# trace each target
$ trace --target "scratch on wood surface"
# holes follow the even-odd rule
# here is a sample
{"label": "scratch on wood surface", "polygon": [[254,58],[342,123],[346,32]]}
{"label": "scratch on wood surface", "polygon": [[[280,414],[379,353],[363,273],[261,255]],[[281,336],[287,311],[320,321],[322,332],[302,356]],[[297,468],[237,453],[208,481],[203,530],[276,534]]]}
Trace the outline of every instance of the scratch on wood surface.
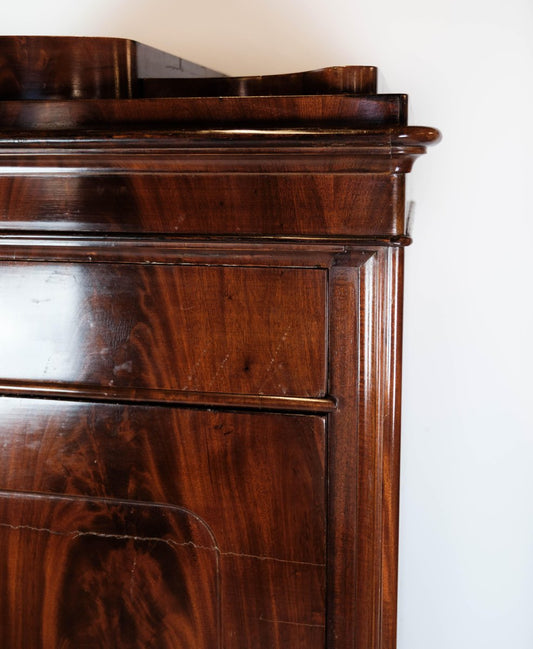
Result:
{"label": "scratch on wood surface", "polygon": [[263,387],[267,381],[271,373],[276,362],[280,352],[286,341],[292,328],[292,323],[284,332],[281,337],[279,341],[272,354],[271,359],[268,365],[265,370],[265,374],[263,380],[259,386],[258,391],[260,394]]}
{"label": "scratch on wood surface", "polygon": [[198,357],[194,365],[188,374],[187,379],[185,385],[183,385],[182,390],[186,390],[192,388],[191,382],[195,379],[195,375],[198,368],[199,368],[208,352],[210,351],[209,346],[206,346]]}
{"label": "scratch on wood surface", "polygon": [[301,561],[286,559],[277,558],[277,557],[257,555],[241,553],[220,551],[221,556],[228,556],[240,558],[246,558],[255,559],[263,561],[271,561],[284,563],[298,565],[303,565],[323,568],[326,565],[323,563],[318,563]]}
{"label": "scratch on wood surface", "polygon": [[230,357],[230,354],[226,354],[225,356],[219,365],[211,380],[211,385],[216,385],[216,381],[227,363]]}
{"label": "scratch on wood surface", "polygon": [[130,575],[130,597],[133,598],[133,594],[135,581],[135,577],[137,565],[137,556],[135,553],[133,560],[132,567]]}
{"label": "scratch on wood surface", "polygon": [[326,625],[322,624],[315,624],[296,622],[281,620],[274,620],[265,618],[261,615],[258,620],[265,622],[277,624],[285,624],[304,627],[319,628],[324,629]]}

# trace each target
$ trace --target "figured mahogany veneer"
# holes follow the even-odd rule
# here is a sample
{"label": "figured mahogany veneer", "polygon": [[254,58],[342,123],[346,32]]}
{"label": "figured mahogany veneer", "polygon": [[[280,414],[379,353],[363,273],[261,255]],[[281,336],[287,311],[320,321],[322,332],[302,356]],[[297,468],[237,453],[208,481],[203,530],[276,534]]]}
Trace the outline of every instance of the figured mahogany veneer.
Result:
{"label": "figured mahogany veneer", "polygon": [[402,269],[404,247],[410,240],[404,213],[404,175],[439,132],[406,124],[406,96],[376,94],[376,68],[348,67],[285,75],[232,78],[134,42],[117,39],[0,37],[0,598],[0,646],[12,649],[333,649],[394,649],[396,618]]}
{"label": "figured mahogany veneer", "polygon": [[49,381],[82,386],[288,396],[321,397],[326,393],[326,276],[323,270],[275,268],[244,268],[240,267],[108,264],[79,265],[5,262],[0,269],[0,300],[7,310],[4,321],[11,330],[11,345],[0,348],[0,366],[6,379]]}

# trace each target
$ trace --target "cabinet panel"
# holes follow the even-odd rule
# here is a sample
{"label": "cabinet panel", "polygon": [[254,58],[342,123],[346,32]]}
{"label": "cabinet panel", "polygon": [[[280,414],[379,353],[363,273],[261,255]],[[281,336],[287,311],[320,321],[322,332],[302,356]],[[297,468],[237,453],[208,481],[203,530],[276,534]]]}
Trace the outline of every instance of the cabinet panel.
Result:
{"label": "cabinet panel", "polygon": [[230,648],[287,649],[323,649],[325,642],[325,608],[322,593],[324,578],[324,569],[319,565],[300,564],[292,562],[266,561],[251,557],[224,557],[221,567],[222,584],[227,584],[222,603],[225,647]]}
{"label": "cabinet panel", "polygon": [[[121,648],[159,647],[212,649],[219,641],[229,647],[293,647],[317,649],[324,647],[326,498],[324,418],[312,415],[216,412],[170,407],[128,406],[5,397],[0,402],[0,544],[7,549],[0,567],[0,582],[10,606],[3,612],[11,649],[105,646],[100,640],[112,631]],[[20,626],[15,610],[23,604],[32,612],[32,621]],[[133,609],[137,615],[130,640],[127,629]],[[220,615],[220,635],[216,638],[214,616]],[[78,604],[83,610],[77,618],[71,613]],[[158,620],[162,630],[151,636]]]}
{"label": "cabinet panel", "polygon": [[326,271],[316,269],[110,264],[4,263],[0,271],[1,332],[0,371],[4,379],[73,383],[77,385],[130,388],[156,388],[164,390],[263,394],[312,397],[324,395],[326,382]]}
{"label": "cabinet panel", "polygon": [[0,489],[163,503],[185,507],[206,521],[216,537],[220,551],[302,562],[323,564],[325,551],[325,423],[323,417],[258,413],[228,413],[166,407],[127,406],[31,399],[2,398],[0,402]]}
{"label": "cabinet panel", "polygon": [[184,509],[137,503],[0,492],[0,541],[3,551],[0,557],[0,646],[12,649],[93,649],[112,645],[124,649],[213,649],[221,646],[220,629],[220,588],[219,559],[209,530],[199,519]]}

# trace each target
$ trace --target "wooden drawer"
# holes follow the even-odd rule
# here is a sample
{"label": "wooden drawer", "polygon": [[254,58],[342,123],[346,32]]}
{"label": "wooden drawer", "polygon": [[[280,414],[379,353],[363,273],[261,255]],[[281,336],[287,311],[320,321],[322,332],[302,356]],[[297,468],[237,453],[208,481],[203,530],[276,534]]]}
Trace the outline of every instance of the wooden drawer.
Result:
{"label": "wooden drawer", "polygon": [[98,647],[113,634],[115,645],[132,649],[211,649],[231,645],[237,634],[243,647],[317,649],[324,647],[326,510],[325,465],[325,419],[319,416],[218,412],[176,408],[82,403],[35,399],[4,398],[0,400],[0,541],[6,550],[0,558],[0,595],[7,611],[23,608],[27,613],[20,625],[0,622],[1,647]]}
{"label": "wooden drawer", "polygon": [[120,263],[59,263],[5,262],[0,269],[0,289],[2,344],[0,348],[0,370],[3,381],[50,382],[107,388],[141,389],[313,397],[323,396],[326,391],[326,272],[320,269],[128,264]]}

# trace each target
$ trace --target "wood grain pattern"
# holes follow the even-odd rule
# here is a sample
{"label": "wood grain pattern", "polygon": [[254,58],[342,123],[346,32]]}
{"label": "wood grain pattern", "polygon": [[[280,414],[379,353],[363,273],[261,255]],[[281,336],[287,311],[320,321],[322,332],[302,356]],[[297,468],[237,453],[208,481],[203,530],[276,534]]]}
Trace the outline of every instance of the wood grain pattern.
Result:
{"label": "wood grain pattern", "polygon": [[396,236],[404,233],[404,176],[336,174],[307,175],[301,174],[232,174],[116,175],[45,174],[37,175],[0,177],[0,217],[2,230],[68,232],[151,233],[181,235],[198,235],[207,229],[214,235],[239,236],[275,235],[282,236],[308,236],[317,235],[346,236]]}
{"label": "wood grain pattern", "polygon": [[[323,649],[325,645],[325,567],[276,562],[266,562],[251,558],[237,558],[227,557],[222,561],[222,582],[229,584],[222,605],[223,617],[228,622],[224,627],[224,647],[237,647],[246,637],[250,646],[266,649],[273,647],[303,649]],[[233,614],[224,614],[229,609],[233,609]]]}
{"label": "wood grain pattern", "polygon": [[131,236],[127,238],[119,236],[82,236],[40,235],[20,233],[0,236],[0,261],[28,261],[133,264],[171,264],[178,265],[241,267],[311,268],[329,270],[332,266],[350,260],[355,266],[367,260],[369,252],[384,244],[384,242],[365,239],[354,246],[354,241],[324,239],[304,242],[271,240],[237,239],[228,240],[224,238],[211,237],[209,241],[193,238]]}
{"label": "wood grain pattern", "polygon": [[324,564],[324,422],[323,417],[258,413],[232,413],[163,407],[127,406],[6,397],[0,400],[0,445],[3,449],[0,470],[0,488],[17,491],[77,495],[171,504],[185,507],[207,522],[215,537],[220,551],[314,564]]}
{"label": "wood grain pattern", "polygon": [[[0,36],[0,95],[2,99],[32,100],[87,99],[114,98],[121,99],[144,96],[144,90],[139,77],[150,76],[164,77],[189,76],[197,79],[207,76],[218,77],[219,73],[128,39],[115,38],[34,36]],[[362,71],[358,76],[366,79],[369,74]]]}
{"label": "wood grain pattern", "polygon": [[215,127],[251,128],[258,125],[262,128],[283,127],[327,126],[368,128],[374,126],[392,126],[406,124],[406,99],[404,95],[345,95],[333,94],[320,96],[238,97],[183,97],[179,98],[113,99],[66,101],[55,101],[5,100],[0,103],[0,125],[3,130],[38,131],[65,131],[79,129],[141,127],[149,119],[152,128]]}
{"label": "wood grain pattern", "polygon": [[0,592],[3,605],[0,614],[0,643],[3,648],[52,647],[69,649],[105,647],[112,637],[114,645],[126,649],[188,649],[192,646],[207,649],[221,647],[220,628],[220,585],[219,560],[210,532],[198,518],[183,509],[136,503],[0,492],[0,544],[4,550],[0,557]]}
{"label": "wood grain pattern", "polygon": [[226,77],[218,72],[128,39],[104,38],[32,36],[1,36],[0,41],[0,98],[5,99],[78,99],[190,96],[244,96],[327,94],[331,92],[348,93],[376,93],[377,69],[371,66],[353,66],[333,67],[300,73],[245,77]]}
{"label": "wood grain pattern", "polygon": [[[382,248],[358,268],[340,266],[335,271],[331,284],[331,301],[335,306],[332,316],[331,341],[332,367],[331,392],[338,397],[336,412],[330,415],[329,482],[328,547],[330,551],[328,609],[331,613],[328,646],[345,649],[347,638],[352,638],[357,649],[365,647],[389,648],[395,646],[396,638],[400,401],[401,319],[401,298],[403,259],[403,249]],[[359,313],[358,320],[351,321],[341,317],[346,311]],[[345,558],[342,564],[335,559],[340,553]],[[349,345],[350,340],[358,340],[358,345]]]}
{"label": "wood grain pattern", "polygon": [[410,243],[404,216],[404,175],[440,134],[435,129],[407,125],[407,96],[375,94],[376,68],[354,66],[272,77],[230,78],[138,43],[113,39],[0,37],[0,536],[0,648],[15,649],[395,649],[396,621],[402,270],[403,246]]}
{"label": "wood grain pattern", "polygon": [[4,381],[11,379],[38,382],[60,382],[106,388],[148,388],[165,390],[312,397],[324,397],[326,385],[326,361],[325,272],[318,270],[221,267],[91,264],[87,265],[4,263],[0,270],[0,299],[4,306],[0,319],[4,341],[0,351],[0,366]]}
{"label": "wood grain pattern", "polygon": [[135,50],[133,42],[125,39],[103,38],[93,38],[0,36],[0,96],[3,100],[8,99],[49,100],[90,98],[129,97],[133,96],[133,85],[136,81]]}
{"label": "wood grain pattern", "polygon": [[[239,629],[240,642],[281,648],[289,632],[297,647],[322,647],[317,639],[324,630],[325,566],[325,510],[324,487],[325,426],[322,417],[226,413],[147,407],[68,403],[46,400],[0,398],[0,445],[3,450],[0,466],[0,511],[0,545],[19,548],[0,569],[0,585],[13,605],[5,614],[6,646],[25,649],[31,641],[38,647],[100,646],[111,631],[123,647],[216,647],[214,618],[220,606],[220,635],[232,647],[231,636]],[[25,599],[35,612],[34,624],[17,627],[15,610]],[[129,597],[120,597],[121,589],[129,588],[133,562],[138,582]],[[34,586],[31,590],[23,571],[31,569],[25,556],[32,552]],[[127,621],[133,610],[144,611],[133,626]],[[4,576],[13,569],[20,578],[15,582]],[[42,571],[47,564],[57,566],[52,573]],[[71,617],[78,605],[83,615]],[[92,605],[87,605],[87,591],[91,591]],[[55,640],[64,635],[64,646]],[[181,619],[195,611],[186,622]]]}
{"label": "wood grain pattern", "polygon": [[341,66],[290,74],[240,77],[227,77],[204,79],[175,79],[151,78],[142,80],[142,95],[146,97],[197,96],[265,96],[288,95],[316,95],[337,93],[366,94],[376,93],[377,77],[377,69],[372,66]]}

